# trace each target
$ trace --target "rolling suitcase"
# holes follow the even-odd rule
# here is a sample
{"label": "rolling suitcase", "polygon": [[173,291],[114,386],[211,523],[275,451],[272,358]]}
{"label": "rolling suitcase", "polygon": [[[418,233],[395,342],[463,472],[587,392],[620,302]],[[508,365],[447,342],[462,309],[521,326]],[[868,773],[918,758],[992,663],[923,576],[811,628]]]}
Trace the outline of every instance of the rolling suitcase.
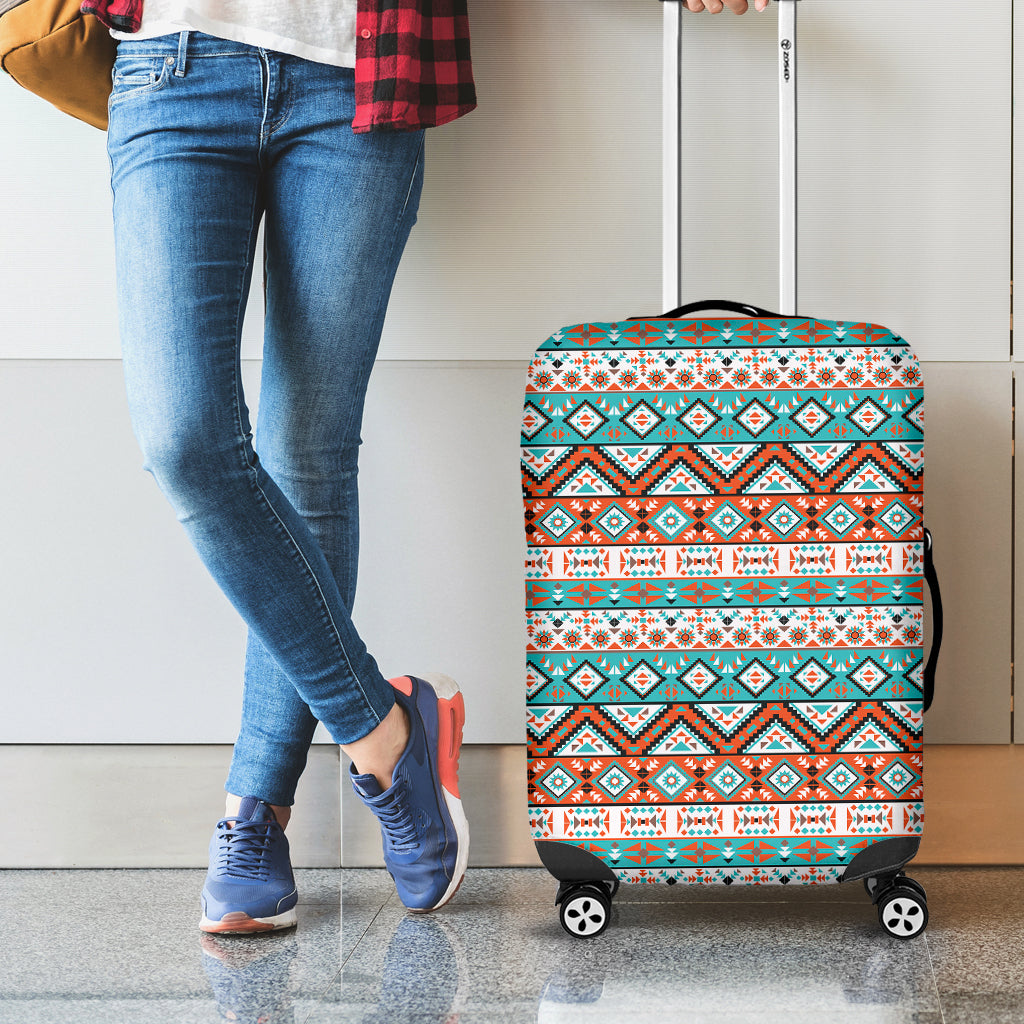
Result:
{"label": "rolling suitcase", "polygon": [[[882,326],[795,316],[795,2],[780,3],[780,82],[782,121],[782,314],[723,300],[689,304],[661,316],[565,326],[540,346],[529,369],[521,437],[521,465],[527,545],[526,574],[529,821],[541,860],[559,883],[556,900],[563,928],[581,938],[603,932],[619,882],[782,884],[862,881],[887,932],[905,939],[921,934],[927,922],[926,893],[903,869],[918,851],[923,822],[922,717],[931,697],[941,631],[941,606],[923,523],[923,392],[919,363],[905,341]],[[933,599],[933,645],[923,664],[925,581]]]}

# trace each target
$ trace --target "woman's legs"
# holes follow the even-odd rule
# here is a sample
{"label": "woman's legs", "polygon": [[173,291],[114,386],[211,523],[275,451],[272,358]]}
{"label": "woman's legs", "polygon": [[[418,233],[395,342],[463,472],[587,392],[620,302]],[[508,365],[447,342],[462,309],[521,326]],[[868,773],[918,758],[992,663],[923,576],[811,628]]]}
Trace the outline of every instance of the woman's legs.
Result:
{"label": "woman's legs", "polygon": [[[185,34],[119,44],[108,138],[111,161],[122,348],[132,424],[151,471],[212,575],[250,627],[244,718],[229,781],[229,816],[217,824],[204,896],[205,930],[258,930],[294,924],[295,894],[285,839],[269,805],[290,806],[316,718],[356,762],[356,789],[383,823],[386,861],[410,906],[427,910],[449,900],[465,870],[468,833],[457,792],[457,761],[462,725],[461,697],[452,681],[403,680],[394,690],[382,676],[350,621],[357,544],[356,467],[363,399],[397,263],[415,216],[422,179],[422,134],[352,135],[353,72],[201,35]],[[239,371],[241,323],[252,271],[258,223],[266,210],[268,306],[258,445],[254,446]]]}

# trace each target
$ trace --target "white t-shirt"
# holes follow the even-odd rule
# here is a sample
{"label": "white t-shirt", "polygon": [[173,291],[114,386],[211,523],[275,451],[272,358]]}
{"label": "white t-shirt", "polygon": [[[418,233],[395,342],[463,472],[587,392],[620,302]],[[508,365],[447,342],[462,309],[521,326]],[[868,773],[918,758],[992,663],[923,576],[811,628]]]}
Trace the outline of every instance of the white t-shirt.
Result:
{"label": "white t-shirt", "polygon": [[139,33],[127,33],[111,29],[111,36],[120,39],[147,39],[188,29],[227,39],[294,55],[322,63],[351,68],[355,67],[355,28],[357,0],[145,0]]}

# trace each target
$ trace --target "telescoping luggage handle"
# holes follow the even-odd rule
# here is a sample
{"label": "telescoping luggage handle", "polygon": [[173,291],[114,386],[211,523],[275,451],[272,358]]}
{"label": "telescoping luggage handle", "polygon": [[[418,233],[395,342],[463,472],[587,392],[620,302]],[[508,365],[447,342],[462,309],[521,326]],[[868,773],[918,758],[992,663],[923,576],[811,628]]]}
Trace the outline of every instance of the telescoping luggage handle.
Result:
{"label": "telescoping luggage handle", "polygon": [[[783,316],[795,316],[797,308],[797,48],[796,16],[798,0],[775,0],[778,5],[779,179],[779,265],[780,277],[779,308]],[[663,257],[663,306],[668,309],[681,304],[680,280],[682,232],[679,195],[681,130],[680,125],[681,96],[680,77],[682,33],[681,13],[687,10],[681,0],[662,0],[664,22],[663,41],[663,216],[664,222]]]}

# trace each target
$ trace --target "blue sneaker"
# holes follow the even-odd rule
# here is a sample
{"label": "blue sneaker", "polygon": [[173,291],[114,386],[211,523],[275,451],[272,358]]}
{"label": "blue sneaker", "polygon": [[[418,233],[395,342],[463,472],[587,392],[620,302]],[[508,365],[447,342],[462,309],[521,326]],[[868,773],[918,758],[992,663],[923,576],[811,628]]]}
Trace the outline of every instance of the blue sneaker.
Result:
{"label": "blue sneaker", "polygon": [[202,894],[203,916],[200,923],[201,931],[213,933],[249,933],[290,927],[296,924],[297,893],[289,858],[289,844],[269,805],[255,797],[244,797],[237,818],[220,820],[210,844],[210,865]]}
{"label": "blue sneaker", "polygon": [[441,675],[426,678],[404,677],[391,681],[397,701],[407,713],[410,721],[410,739],[394,770],[392,786],[383,792],[374,775],[359,775],[350,764],[350,776],[356,793],[377,817],[381,825],[385,863],[405,907],[416,912],[427,912],[448,903],[461,883],[468,863],[469,831],[458,790],[458,760],[465,714],[462,696],[453,680]]}

